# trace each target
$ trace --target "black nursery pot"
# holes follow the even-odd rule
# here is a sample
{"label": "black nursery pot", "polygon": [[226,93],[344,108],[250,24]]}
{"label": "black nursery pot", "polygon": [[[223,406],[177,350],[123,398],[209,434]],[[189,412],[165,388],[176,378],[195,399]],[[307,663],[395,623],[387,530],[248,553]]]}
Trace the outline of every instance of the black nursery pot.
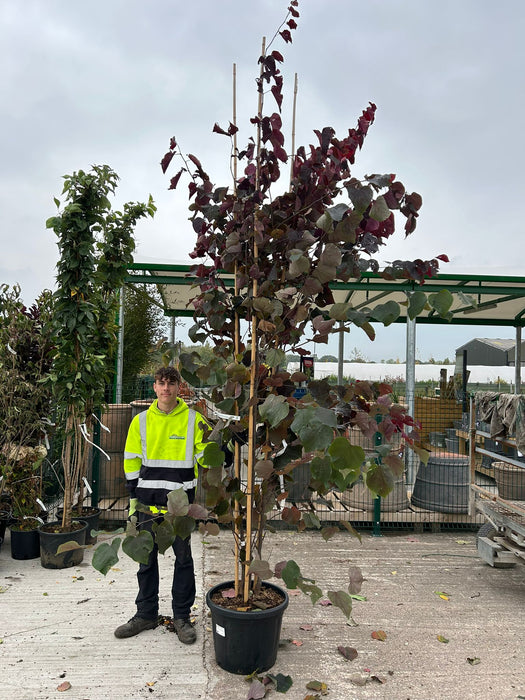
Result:
{"label": "black nursery pot", "polygon": [[11,519],[11,512],[7,510],[0,510],[0,548],[5,538],[6,526],[10,523]]}
{"label": "black nursery pot", "polygon": [[[42,525],[39,530],[40,546],[40,556],[42,568],[57,569],[67,568],[78,565],[82,562],[84,553],[83,545],[85,544],[86,532],[88,527],[86,522],[80,520],[78,521],[73,521],[73,525],[79,525],[78,529],[68,532],[54,531],[62,524],[58,521]],[[57,550],[59,546],[70,541],[75,541],[80,547],[57,554]]]}
{"label": "black nursery pot", "polygon": [[[95,544],[97,543],[97,536],[91,536],[91,531],[98,529],[99,520],[101,512],[99,508],[83,506],[79,511],[76,507],[73,511],[73,518],[87,522],[87,528],[85,542],[86,545]],[[57,508],[57,520],[62,520],[63,508]]]}
{"label": "black nursery pot", "polygon": [[20,560],[24,560],[36,558],[40,557],[40,552],[39,531],[38,527],[30,530],[19,530],[14,522],[10,527],[10,537],[11,555],[13,559]]}
{"label": "black nursery pot", "polygon": [[243,612],[224,608],[213,603],[212,596],[220,590],[233,587],[234,581],[222,583],[211,588],[206,595],[206,602],[211,612],[214,644],[216,661],[220,667],[231,673],[247,675],[255,671],[262,672],[272,667],[276,660],[283,614],[288,605],[289,599],[286,591],[275,585],[265,581],[263,585],[278,591],[283,597],[283,603],[273,608]]}

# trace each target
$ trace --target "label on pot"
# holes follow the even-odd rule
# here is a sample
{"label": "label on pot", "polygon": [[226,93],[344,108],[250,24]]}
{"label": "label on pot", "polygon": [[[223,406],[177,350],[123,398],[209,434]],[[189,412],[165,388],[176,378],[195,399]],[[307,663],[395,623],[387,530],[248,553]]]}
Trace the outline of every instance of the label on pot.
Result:
{"label": "label on pot", "polygon": [[215,626],[215,630],[217,634],[223,637],[225,637],[225,631],[224,627],[221,626],[216,624]]}

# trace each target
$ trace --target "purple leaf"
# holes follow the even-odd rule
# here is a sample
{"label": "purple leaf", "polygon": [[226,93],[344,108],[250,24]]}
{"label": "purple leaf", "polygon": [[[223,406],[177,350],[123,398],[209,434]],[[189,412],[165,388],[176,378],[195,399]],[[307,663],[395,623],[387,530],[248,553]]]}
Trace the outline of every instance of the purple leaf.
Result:
{"label": "purple leaf", "polygon": [[175,154],[175,152],[173,151],[168,151],[164,156],[161,161],[161,166],[163,174],[165,174],[168,167],[171,161]]}
{"label": "purple leaf", "polygon": [[176,189],[177,185],[182,173],[184,170],[184,168],[181,168],[181,169],[175,176],[171,178],[170,183],[170,185],[168,189],[173,190],[171,189]]}
{"label": "purple leaf", "polygon": [[213,133],[218,133],[222,135],[230,135],[225,130],[221,128],[217,122],[214,125],[212,132]]}

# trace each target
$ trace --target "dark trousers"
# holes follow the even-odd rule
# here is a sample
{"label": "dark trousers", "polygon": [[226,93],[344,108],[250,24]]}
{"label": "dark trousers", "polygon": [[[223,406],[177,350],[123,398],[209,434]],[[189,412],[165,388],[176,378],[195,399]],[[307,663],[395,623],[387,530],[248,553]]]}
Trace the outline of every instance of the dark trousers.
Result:
{"label": "dark trousers", "polygon": [[[188,618],[195,599],[196,591],[193,559],[191,549],[191,538],[183,539],[176,537],[173,546],[175,560],[172,587],[172,601],[173,619],[179,619]],[[159,581],[158,548],[155,543],[147,564],[140,564],[137,576],[139,588],[139,592],[136,599],[137,615],[142,618],[149,619],[157,619],[159,612]],[[162,522],[162,516],[154,518],[143,512],[138,512],[138,526],[140,530],[146,529],[151,532],[153,521]]]}

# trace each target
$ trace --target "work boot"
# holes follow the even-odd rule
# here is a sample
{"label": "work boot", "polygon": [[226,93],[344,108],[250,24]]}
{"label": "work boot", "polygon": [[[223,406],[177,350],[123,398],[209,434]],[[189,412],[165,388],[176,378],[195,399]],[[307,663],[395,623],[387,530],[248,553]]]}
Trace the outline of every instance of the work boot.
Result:
{"label": "work boot", "polygon": [[126,638],[134,636],[146,630],[153,629],[158,626],[158,619],[146,619],[135,615],[126,623],[117,628],[114,633],[117,638]]}
{"label": "work boot", "polygon": [[193,644],[196,640],[196,633],[195,629],[188,618],[184,619],[174,619],[173,622],[174,630],[178,637],[180,641],[184,644]]}

